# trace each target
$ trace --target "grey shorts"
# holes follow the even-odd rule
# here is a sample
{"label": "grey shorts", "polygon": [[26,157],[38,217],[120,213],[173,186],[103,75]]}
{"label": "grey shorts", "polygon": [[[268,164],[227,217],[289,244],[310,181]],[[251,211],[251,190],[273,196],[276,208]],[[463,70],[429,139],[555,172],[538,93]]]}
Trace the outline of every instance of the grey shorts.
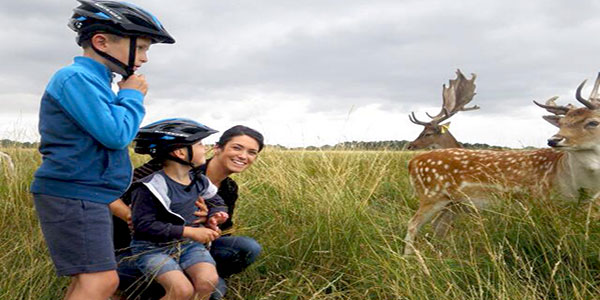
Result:
{"label": "grey shorts", "polygon": [[106,204],[40,194],[33,194],[35,207],[39,217],[42,231],[58,276],[69,276],[84,273],[92,273],[111,270],[115,270],[117,265],[115,259],[112,236],[112,218],[108,205]]}

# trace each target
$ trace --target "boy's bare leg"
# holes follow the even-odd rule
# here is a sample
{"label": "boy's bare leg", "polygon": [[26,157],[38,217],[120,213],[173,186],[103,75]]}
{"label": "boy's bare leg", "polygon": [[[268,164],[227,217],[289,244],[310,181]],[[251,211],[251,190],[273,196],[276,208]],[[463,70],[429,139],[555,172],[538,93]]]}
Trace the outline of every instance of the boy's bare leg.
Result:
{"label": "boy's bare leg", "polygon": [[65,300],[69,299],[70,296],[74,288],[77,283],[79,277],[73,276],[71,278],[71,281],[67,289],[67,291],[63,299]]}
{"label": "boy's bare leg", "polygon": [[218,282],[219,277],[216,269],[214,265],[209,263],[199,263],[194,265],[184,270],[189,276],[192,280],[193,286],[198,299],[203,300],[208,299],[211,294],[214,290]]}
{"label": "boy's bare leg", "polygon": [[72,276],[72,281],[67,291],[65,298],[65,300],[105,300],[112,296],[117,289],[119,281],[117,273],[114,269],[109,271],[91,273],[83,273]]}
{"label": "boy's bare leg", "polygon": [[166,293],[164,297],[161,298],[161,300],[184,300],[191,299],[194,294],[194,288],[192,284],[189,280],[184,273],[178,270],[173,270],[175,271],[170,271],[157,276],[155,280],[164,288]]}

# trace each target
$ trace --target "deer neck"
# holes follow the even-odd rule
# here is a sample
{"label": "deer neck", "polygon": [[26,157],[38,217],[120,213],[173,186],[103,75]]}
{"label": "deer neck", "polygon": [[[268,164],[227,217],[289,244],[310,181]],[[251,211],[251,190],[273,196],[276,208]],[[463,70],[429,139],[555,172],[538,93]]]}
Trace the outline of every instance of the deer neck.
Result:
{"label": "deer neck", "polygon": [[576,199],[580,198],[582,191],[593,197],[600,192],[600,147],[588,150],[572,151],[565,151],[558,164],[557,177],[561,193],[565,196]]}
{"label": "deer neck", "polygon": [[440,148],[462,148],[462,146],[454,137],[448,130],[443,136],[442,142],[440,143],[442,147]]}

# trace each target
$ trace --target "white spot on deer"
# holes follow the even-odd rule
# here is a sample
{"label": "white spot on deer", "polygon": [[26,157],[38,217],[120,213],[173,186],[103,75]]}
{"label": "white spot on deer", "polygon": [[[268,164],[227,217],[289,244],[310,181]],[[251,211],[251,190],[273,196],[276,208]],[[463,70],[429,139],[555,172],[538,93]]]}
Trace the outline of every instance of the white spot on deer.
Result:
{"label": "white spot on deer", "polygon": [[448,170],[449,169],[449,165],[448,164],[444,164],[444,169]]}
{"label": "white spot on deer", "polygon": [[456,174],[460,171],[458,169],[454,169],[452,172],[455,174]]}
{"label": "white spot on deer", "polygon": [[426,179],[427,182],[431,182],[431,177],[427,176]]}
{"label": "white spot on deer", "polygon": [[437,163],[437,165],[441,165],[443,162],[440,160],[438,160]]}

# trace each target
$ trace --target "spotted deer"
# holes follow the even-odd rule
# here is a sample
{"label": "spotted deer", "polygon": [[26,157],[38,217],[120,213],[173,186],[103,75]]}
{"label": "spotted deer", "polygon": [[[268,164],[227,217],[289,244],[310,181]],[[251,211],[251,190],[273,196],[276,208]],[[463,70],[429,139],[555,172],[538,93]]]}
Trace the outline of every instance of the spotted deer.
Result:
{"label": "spotted deer", "polygon": [[436,235],[444,235],[448,230],[456,212],[449,204],[466,202],[479,208],[489,201],[493,193],[515,191],[527,192],[534,196],[547,197],[554,191],[567,198],[578,198],[583,191],[594,201],[600,194],[600,99],[598,93],[600,73],[588,100],[581,97],[581,91],[586,81],[582,82],[576,90],[576,99],[586,107],[577,108],[572,105],[557,106],[555,101],[558,97],[551,98],[544,104],[533,102],[553,114],[543,118],[559,128],[559,132],[548,139],[549,149],[525,151],[501,151],[454,149],[435,150],[415,156],[409,163],[409,176],[419,201],[419,208],[409,222],[405,239],[405,255],[415,252],[414,241],[420,227],[435,217],[432,225]]}
{"label": "spotted deer", "polygon": [[449,80],[449,86],[443,85],[442,98],[443,98],[442,109],[436,116],[427,115],[432,119],[428,122],[424,122],[417,119],[413,111],[409,116],[410,121],[416,124],[424,126],[423,130],[416,139],[407,146],[407,150],[431,149],[454,148],[462,148],[462,146],[453,136],[448,129],[450,122],[442,123],[460,111],[466,111],[479,109],[479,106],[475,105],[467,108],[465,107],[473,98],[475,94],[475,86],[474,82],[476,78],[476,74],[471,74],[471,80],[467,80],[460,70],[456,70],[457,78],[453,80]]}

